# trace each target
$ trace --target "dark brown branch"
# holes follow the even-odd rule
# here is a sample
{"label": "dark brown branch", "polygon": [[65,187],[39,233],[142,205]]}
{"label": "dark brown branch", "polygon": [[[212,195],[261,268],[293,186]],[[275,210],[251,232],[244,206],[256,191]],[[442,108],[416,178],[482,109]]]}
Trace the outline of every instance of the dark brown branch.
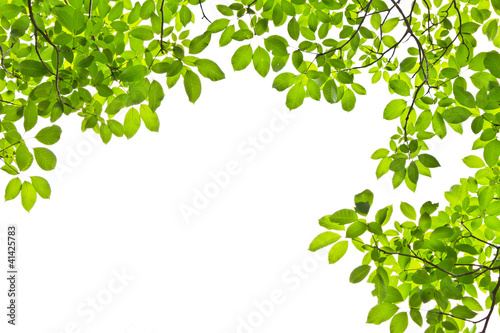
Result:
{"label": "dark brown branch", "polygon": [[370,8],[370,6],[373,0],[370,0],[366,7],[367,8],[365,12],[366,13],[362,18],[356,30],[348,40],[343,43],[340,47],[335,47],[327,51],[318,54],[316,57],[322,56],[336,51],[338,50],[342,50],[343,47],[352,41],[359,32],[364,22],[368,15],[367,14]]}
{"label": "dark brown branch", "polygon": [[483,327],[483,330],[479,333],[486,333],[486,330],[488,326],[489,322],[494,310],[496,304],[496,300],[497,292],[499,291],[500,287],[500,273],[499,276],[497,283],[495,287],[491,293],[492,304],[490,309],[486,317],[485,318],[485,323]]}
{"label": "dark brown branch", "polygon": [[45,32],[39,28],[35,21],[32,6],[31,0],[27,0],[28,4],[29,14],[30,19],[33,25],[35,30],[35,35],[37,31],[43,36],[47,43],[48,43],[55,49],[56,53],[56,64],[55,83],[56,91],[58,95],[60,102],[72,109],[76,109],[68,103],[64,101],[60,92],[59,85],[59,76],[60,58],[60,54],[61,50],[56,46]]}
{"label": "dark brown branch", "polygon": [[199,4],[202,14],[202,19],[206,19],[209,23],[213,23],[212,22],[205,14],[202,3],[202,0],[199,0]]}
{"label": "dark brown branch", "polygon": [[9,72],[6,68],[4,63],[4,59],[10,51],[13,45],[4,53],[4,52],[2,47],[0,43],[0,52],[1,58],[0,63],[2,68],[5,72],[7,74],[12,77],[14,77],[20,79],[22,78],[16,74]]}

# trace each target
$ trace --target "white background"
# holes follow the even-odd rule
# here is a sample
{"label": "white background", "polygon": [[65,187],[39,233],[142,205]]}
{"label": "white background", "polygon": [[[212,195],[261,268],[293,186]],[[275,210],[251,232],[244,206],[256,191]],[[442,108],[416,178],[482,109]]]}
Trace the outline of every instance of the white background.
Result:
{"label": "white background", "polygon": [[[348,114],[337,105],[308,101],[292,113],[295,117],[251,158],[237,149],[268,129],[278,113],[285,113],[285,94],[271,89],[273,74],[262,80],[252,69],[234,74],[229,65],[231,51],[226,51],[219,62],[228,77],[216,84],[203,79],[203,95],[194,106],[187,101],[181,82],[168,92],[158,113],[161,121],[160,133],[150,133],[143,127],[132,140],[114,138],[105,146],[94,133],[80,133],[80,119],[74,115],[62,121],[63,137],[54,148],[62,171],[33,173],[46,177],[52,185],[52,199],[38,201],[31,213],[23,212],[19,199],[2,204],[2,235],[8,223],[17,223],[19,232],[19,325],[7,332],[59,333],[64,332],[120,333],[199,332],[213,333],[292,332],[388,332],[388,323],[378,326],[365,324],[368,311],[377,302],[370,294],[373,285],[364,283],[353,285],[348,282],[349,273],[360,264],[362,255],[350,245],[349,252],[339,263],[329,266],[324,252],[319,260],[307,251],[310,241],[323,230],[317,223],[318,219],[339,209],[353,207],[353,196],[368,187],[376,194],[371,219],[375,210],[405,200],[418,207],[427,200],[444,203],[443,192],[460,179],[473,173],[460,162],[473,143],[468,124],[463,137],[450,132],[446,140],[430,140],[431,153],[438,157],[443,167],[433,170],[433,180],[422,176],[415,195],[403,187],[393,192],[389,176],[377,181],[375,175],[376,162],[368,158],[375,149],[388,146],[389,137],[396,132],[397,121],[382,121],[382,110],[390,99],[385,83],[374,86],[366,84],[368,96],[359,97],[356,110]],[[229,184],[187,223],[179,211],[180,204],[192,205],[196,190],[202,191],[212,180],[209,175],[224,170],[230,161],[238,161],[241,173],[230,177]],[[262,312],[255,303],[268,304],[272,294],[281,294],[280,303]],[[130,279],[122,283],[115,281],[115,275],[124,271]],[[0,291],[5,305],[7,285],[3,278]],[[408,332],[423,332],[411,322]],[[99,312],[88,304],[97,297]],[[37,146],[36,140],[27,140],[31,148]],[[1,326],[6,327],[4,309]],[[0,240],[5,254],[5,239]]]}

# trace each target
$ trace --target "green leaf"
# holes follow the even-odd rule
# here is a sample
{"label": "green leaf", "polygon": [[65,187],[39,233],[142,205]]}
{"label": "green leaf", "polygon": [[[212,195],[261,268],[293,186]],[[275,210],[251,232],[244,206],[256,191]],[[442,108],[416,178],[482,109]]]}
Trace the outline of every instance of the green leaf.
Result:
{"label": "green leaf", "polygon": [[137,132],[140,126],[141,122],[141,118],[139,113],[135,108],[131,108],[127,113],[124,120],[124,133],[127,138],[128,139],[132,138]]}
{"label": "green leaf", "polygon": [[495,216],[488,216],[484,218],[485,225],[489,228],[496,231],[500,231],[500,220]]}
{"label": "green leaf", "polygon": [[31,181],[34,188],[40,197],[44,198],[45,199],[49,199],[51,194],[51,188],[47,180],[41,177],[37,176],[31,176]]}
{"label": "green leaf", "polygon": [[365,190],[355,195],[354,199],[355,205],[355,211],[359,214],[366,216],[369,212],[369,210],[373,202],[374,197],[373,192],[368,189]]}
{"label": "green leaf", "polygon": [[426,167],[431,168],[440,167],[440,165],[436,158],[434,156],[427,154],[420,154],[418,157],[419,161]]}
{"label": "green leaf", "polygon": [[500,0],[491,0],[491,3],[494,9],[497,13],[497,14],[500,13]]}
{"label": "green leaf", "polygon": [[454,107],[443,111],[442,116],[447,122],[451,124],[455,124],[460,123],[466,120],[470,117],[471,113],[470,111],[462,107]]}
{"label": "green leaf", "polygon": [[117,78],[123,82],[129,82],[138,81],[145,77],[147,75],[148,71],[148,70],[145,66],[141,65],[136,65],[129,67],[122,72]]}
{"label": "green leaf", "polygon": [[352,82],[351,87],[358,95],[366,95],[366,89],[361,85],[357,83],[353,83]]}
{"label": "green leaf", "polygon": [[122,137],[124,133],[124,128],[122,124],[115,120],[111,119],[107,121],[108,126],[113,134],[114,135],[118,137]]}
{"label": "green leaf", "polygon": [[422,314],[421,316],[420,310],[416,309],[411,309],[410,312],[410,316],[415,323],[419,326],[421,327],[423,323]]}
{"label": "green leaf", "polygon": [[180,21],[183,26],[187,26],[191,21],[192,17],[192,13],[189,8],[185,5],[182,5],[180,10],[179,13],[179,17]]}
{"label": "green leaf", "polygon": [[490,203],[493,199],[494,195],[494,193],[491,187],[487,186],[481,188],[478,195],[478,199],[479,205],[482,210],[486,208]]}
{"label": "green leaf", "polygon": [[312,241],[309,247],[309,251],[313,252],[325,247],[329,245],[334,243],[340,239],[340,235],[337,234],[329,231],[320,234]]}
{"label": "green leaf", "polygon": [[5,3],[5,4],[0,5],[0,15],[5,17],[7,20],[11,20],[18,16],[22,9],[22,8],[14,4],[9,4]]}
{"label": "green leaf", "polygon": [[406,82],[402,80],[396,79],[398,80],[392,80],[389,82],[389,86],[393,91],[402,96],[410,96],[410,88]]}
{"label": "green leaf", "polygon": [[15,130],[9,130],[5,133],[4,138],[11,144],[16,144],[20,142],[21,142],[22,138],[20,134]]}
{"label": "green leaf", "polygon": [[417,164],[413,161],[412,161],[409,166],[407,171],[409,180],[414,184],[417,184],[419,177],[419,172]]}
{"label": "green leaf", "polygon": [[477,314],[477,313],[469,309],[468,307],[464,306],[458,305],[451,310],[451,314],[457,317],[466,319],[470,319],[474,318]]}
{"label": "green leaf", "polygon": [[106,144],[110,141],[112,137],[112,133],[108,125],[103,122],[100,126],[99,129],[99,133],[102,140],[104,144]]}
{"label": "green leaf", "polygon": [[383,118],[387,120],[392,120],[397,118],[401,116],[401,115],[404,111],[407,105],[406,101],[402,99],[397,99],[390,101],[387,105],[384,110]]}
{"label": "green leaf", "polygon": [[16,198],[19,194],[20,193],[22,184],[19,178],[15,177],[17,178],[12,178],[7,185],[5,189],[5,201],[11,200]]}
{"label": "green leaf", "polygon": [[369,274],[371,267],[368,265],[361,265],[353,270],[351,274],[350,273],[349,281],[354,284],[358,283],[364,280],[365,277]]}
{"label": "green leaf", "polygon": [[319,101],[321,98],[321,93],[319,85],[313,80],[308,80],[307,83],[307,95],[311,98],[317,101]]}
{"label": "green leaf", "polygon": [[72,31],[75,29],[74,10],[72,7],[68,6],[64,6],[60,7],[57,7],[53,9],[53,11],[57,19],[57,21],[69,30]]}
{"label": "green leaf", "polygon": [[154,33],[151,28],[152,27],[146,26],[140,26],[130,31],[130,35],[141,40],[152,40],[154,37]]}
{"label": "green leaf", "polygon": [[18,166],[20,171],[24,171],[28,169],[31,165],[33,160],[33,157],[26,146],[26,145],[22,144],[21,143],[16,150],[16,162]]}
{"label": "green leaf", "polygon": [[286,72],[280,74],[276,76],[273,82],[273,88],[279,91],[283,91],[292,86],[295,80],[294,80],[296,76],[295,75],[291,73]]}
{"label": "green leaf", "polygon": [[36,134],[35,138],[41,143],[47,145],[52,145],[58,142],[60,138],[62,131],[60,127],[56,125],[51,125],[53,126],[43,128]]}
{"label": "green leaf", "polygon": [[264,42],[266,49],[272,52],[274,56],[280,57],[284,57],[288,56],[288,53],[287,48],[288,44],[286,40],[282,36],[272,35],[265,39]]}
{"label": "green leaf", "polygon": [[399,18],[397,17],[389,19],[387,21],[386,20],[382,26],[382,29],[381,29],[383,33],[388,33],[392,31],[397,25],[399,22]]}
{"label": "green leaf", "polygon": [[159,119],[157,113],[153,112],[148,106],[143,104],[144,105],[140,105],[140,116],[145,125],[147,129],[153,132],[158,132],[160,124],[159,123]]}
{"label": "green leaf", "polygon": [[369,312],[367,320],[367,323],[370,323],[378,325],[390,319],[398,311],[399,307],[393,304],[385,302],[382,303],[377,305],[372,308]]}
{"label": "green leaf", "polygon": [[24,127],[25,131],[29,131],[30,130],[36,125],[38,118],[38,112],[35,103],[28,101],[23,113],[24,117]]}
{"label": "green leaf", "polygon": [[402,333],[407,329],[408,325],[408,316],[406,312],[401,312],[397,314],[396,314],[391,321],[390,326],[390,333]]}
{"label": "green leaf", "polygon": [[360,236],[367,230],[367,226],[365,223],[357,221],[357,222],[352,223],[348,228],[346,232],[346,237],[349,238],[355,238]]}
{"label": "green leaf", "polygon": [[299,40],[298,39],[300,35],[300,28],[299,24],[295,18],[296,17],[292,17],[289,22],[287,28],[288,33],[292,39],[297,40]]}
{"label": "green leaf", "polygon": [[34,77],[46,76],[50,74],[41,62],[32,60],[25,60],[21,62],[20,62],[18,66],[18,70],[22,73],[21,74],[29,76]]}
{"label": "green leaf", "polygon": [[423,269],[419,269],[421,270],[417,270],[412,276],[412,281],[417,284],[426,284],[430,282],[430,278],[428,273]]}
{"label": "green leaf", "polygon": [[305,90],[301,83],[297,83],[288,91],[286,101],[286,106],[291,110],[295,109],[302,105],[305,97]]}
{"label": "green leaf", "polygon": [[222,31],[227,27],[230,22],[230,20],[228,19],[222,18],[214,21],[208,26],[207,31],[211,33],[216,33]]}
{"label": "green leaf", "polygon": [[30,212],[36,201],[36,197],[37,197],[36,191],[31,183],[30,183],[26,181],[22,184],[21,195],[21,199],[22,205],[26,211]]}
{"label": "green leaf", "polygon": [[195,63],[201,75],[211,80],[212,81],[216,81],[221,80],[225,78],[225,75],[220,68],[216,63],[210,60],[206,59],[200,59],[195,62]]}
{"label": "green leaf", "polygon": [[500,54],[499,54],[495,52],[488,52],[485,57],[484,60],[484,64],[485,68],[489,70],[491,74],[498,78],[500,78]]}
{"label": "green leaf", "polygon": [[337,87],[334,80],[330,79],[328,80],[327,80],[323,87],[323,94],[326,101],[332,104],[333,103],[337,103],[338,101],[338,92]]}
{"label": "green leaf", "polygon": [[383,158],[382,158],[377,167],[376,172],[376,176],[378,180],[380,178],[388,172],[392,161],[390,157],[385,157]]}
{"label": "green leaf", "polygon": [[150,109],[154,112],[157,110],[165,96],[163,89],[160,83],[155,80],[153,80],[149,88],[149,98],[148,96],[149,105]]}
{"label": "green leaf", "polygon": [[414,208],[409,204],[405,202],[401,202],[400,207],[402,213],[408,218],[412,220],[415,220],[416,218],[416,212]]}
{"label": "green leaf", "polygon": [[226,16],[232,16],[233,14],[233,10],[229,7],[225,5],[216,5],[216,7],[220,13]]}
{"label": "green leaf", "polygon": [[[471,93],[467,91],[462,87],[456,84],[455,84],[453,88],[453,92],[455,96],[456,101],[462,105],[466,106],[467,107],[473,108],[477,105],[476,104],[474,97]],[[466,118],[467,119],[469,115],[470,117],[470,111]],[[468,111],[468,110],[462,108],[463,110]],[[443,116],[444,118],[444,114],[443,112]]]}
{"label": "green leaf", "polygon": [[184,76],[184,84],[185,90],[189,100],[191,103],[195,103],[198,98],[200,97],[201,93],[201,82],[199,76],[191,70],[187,70]]}
{"label": "green leaf", "polygon": [[470,168],[481,168],[485,166],[485,164],[482,159],[477,156],[473,155],[470,155],[466,157],[461,160]]}
{"label": "green leaf", "polygon": [[344,256],[347,251],[348,247],[348,242],[346,241],[341,241],[333,245],[329,252],[328,259],[330,264],[336,263],[338,261]]}
{"label": "green leaf", "polygon": [[206,32],[201,35],[196,37],[190,42],[189,47],[189,53],[194,54],[198,54],[202,52],[209,44],[211,40],[211,34],[210,32]]}
{"label": "green leaf", "polygon": [[415,57],[407,57],[409,58],[405,58],[400,64],[400,71],[403,72],[408,72],[414,68],[416,64],[417,60],[417,58]]}
{"label": "green leaf", "polygon": [[219,46],[224,46],[228,44],[233,40],[232,37],[235,31],[235,26],[233,25],[231,25],[227,27],[221,35],[219,42]]}
{"label": "green leaf", "polygon": [[231,59],[232,66],[235,71],[243,70],[244,69],[251,63],[253,54],[252,49],[250,45],[243,45],[237,49]]}
{"label": "green leaf", "polygon": [[341,103],[343,110],[348,112],[353,110],[355,106],[356,100],[356,98],[352,90],[348,89],[346,89],[342,98]]}
{"label": "green leaf", "polygon": [[38,147],[40,148],[35,148],[33,149],[36,162],[42,170],[49,171],[54,169],[56,165],[57,161],[57,159],[53,152],[46,148],[42,148]]}
{"label": "green leaf", "polygon": [[462,300],[462,302],[465,306],[474,311],[483,311],[483,309],[479,302],[474,298],[470,297],[464,297]]}
{"label": "green leaf", "polygon": [[341,224],[346,224],[357,221],[358,217],[355,211],[350,209],[341,209],[330,216],[330,220],[333,222]]}
{"label": "green leaf", "polygon": [[445,124],[442,116],[439,112],[435,112],[432,119],[432,127],[435,133],[438,137],[442,139],[446,136],[447,132]]}
{"label": "green leaf", "polygon": [[484,156],[484,160],[489,167],[491,167],[495,166],[500,156],[500,141],[496,140],[487,143],[485,147],[483,152]]}
{"label": "green leaf", "polygon": [[389,150],[384,148],[379,148],[381,149],[377,149],[371,156],[371,159],[380,159],[385,157],[389,154]]}
{"label": "green leaf", "polygon": [[269,54],[265,49],[259,46],[260,47],[257,47],[253,55],[253,62],[255,70],[263,77],[265,77],[268,73],[270,69],[270,64],[271,62]]}

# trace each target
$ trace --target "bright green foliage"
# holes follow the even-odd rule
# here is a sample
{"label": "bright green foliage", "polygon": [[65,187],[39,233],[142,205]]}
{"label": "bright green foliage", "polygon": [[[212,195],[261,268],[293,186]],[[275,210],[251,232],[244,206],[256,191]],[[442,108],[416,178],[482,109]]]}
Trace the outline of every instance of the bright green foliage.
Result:
{"label": "bright green foliage", "polygon": [[[168,97],[167,90],[179,84],[184,88],[188,100],[194,103],[201,97],[203,84],[215,84],[226,77],[216,59],[208,59],[202,55],[207,49],[235,45],[230,64],[235,71],[250,69],[262,77],[273,76],[272,87],[283,94],[283,101],[290,110],[299,108],[307,98],[332,104],[337,109],[352,111],[368,89],[359,82],[362,75],[370,77],[372,83],[386,88],[393,97],[387,104],[372,110],[398,126],[387,146],[376,150],[370,158],[379,161],[375,173],[378,179],[389,173],[394,189],[403,184],[414,192],[422,176],[430,177],[432,168],[440,167],[439,159],[428,153],[428,140],[436,136],[443,140],[451,130],[461,134],[469,126],[477,138],[471,147],[480,152],[463,158],[464,165],[477,170],[474,176],[463,180],[444,194],[450,206],[436,213],[437,205],[428,202],[418,209],[405,202],[398,205],[406,220],[390,222],[394,206],[390,205],[370,216],[374,193],[367,190],[355,196],[353,209],[342,209],[320,220],[320,225],[329,230],[315,238],[310,247],[311,252],[330,245],[329,260],[332,264],[345,256],[349,243],[366,254],[361,265],[351,274],[350,281],[357,284],[367,277],[378,303],[369,313],[367,322],[377,324],[390,320],[390,332],[403,332],[408,325],[408,315],[419,326],[426,324],[428,333],[454,331],[473,332],[466,324],[482,323],[486,329],[491,313],[483,314],[500,300],[498,294],[500,211],[499,167],[500,141],[496,138],[500,127],[500,67],[499,0],[313,0],[236,0],[222,3],[193,0],[115,0],[0,0],[0,161],[9,181],[5,190],[5,201],[20,197],[22,206],[29,212],[39,197],[50,198],[50,186],[43,177],[26,175],[34,164],[44,171],[54,170],[58,161],[54,153],[47,147],[59,141],[62,131],[56,123],[63,116],[81,116],[81,131],[92,130],[107,144],[115,137],[133,138],[143,124],[149,131],[158,131],[160,106]],[[214,6],[217,17],[207,17],[202,6]],[[477,301],[478,290],[487,294],[484,305]],[[480,38],[488,42],[484,51],[476,50]],[[433,309],[423,314],[421,304]]]}

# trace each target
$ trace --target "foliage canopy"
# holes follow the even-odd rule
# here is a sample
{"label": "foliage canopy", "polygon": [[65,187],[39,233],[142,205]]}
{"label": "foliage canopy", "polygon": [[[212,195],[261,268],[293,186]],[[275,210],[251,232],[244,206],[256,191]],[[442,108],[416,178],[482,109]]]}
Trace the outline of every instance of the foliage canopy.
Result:
{"label": "foliage canopy", "polygon": [[[0,0],[0,149],[1,169],[12,177],[5,188],[5,201],[20,197],[23,208],[30,212],[38,197],[50,198],[50,184],[40,176],[24,177],[35,163],[43,171],[53,170],[58,162],[55,154],[47,147],[57,143],[63,130],[56,124],[61,117],[75,114],[82,119],[81,130],[93,130],[107,144],[114,136],[132,138],[143,124],[150,131],[159,131],[158,109],[165,97],[164,88],[182,84],[189,100],[194,103],[201,96],[203,82],[223,80],[225,75],[215,60],[203,58],[202,53],[209,45],[223,47],[231,43],[239,45],[230,59],[235,72],[251,67],[262,77],[276,73],[272,88],[286,93],[285,104],[291,110],[302,105],[305,98],[336,104],[346,112],[355,109],[357,96],[366,94],[366,88],[359,83],[361,76],[370,76],[373,84],[385,85],[394,98],[383,108],[383,119],[398,121],[397,132],[390,137],[388,147],[376,150],[371,157],[380,161],[376,170],[377,179],[390,173],[394,189],[403,184],[415,192],[420,176],[431,177],[431,169],[441,166],[436,158],[428,153],[426,141],[436,136],[443,139],[450,129],[461,134],[466,123],[477,137],[472,146],[480,154],[463,157],[467,167],[478,169],[474,177],[464,178],[444,194],[450,206],[438,211],[438,205],[427,201],[419,210],[404,201],[399,206],[407,221],[391,221],[392,205],[384,207],[368,218],[374,195],[369,189],[354,196],[354,209],[342,209],[320,219],[319,224],[327,230],[311,241],[310,250],[314,251],[330,245],[329,260],[333,264],[343,257],[350,244],[365,254],[362,264],[351,273],[350,282],[359,283],[365,279],[373,285],[377,304],[369,311],[367,323],[379,324],[390,320],[391,333],[405,332],[410,318],[419,326],[425,325],[428,333],[450,331],[475,332],[478,324],[485,333],[500,296],[500,195],[500,141],[496,138],[500,127],[500,54],[494,49],[500,47],[498,28],[499,0],[246,0],[215,3],[196,0],[147,0],[133,3],[129,0]],[[216,6],[218,17],[207,17],[203,6]],[[194,36],[189,29],[202,25],[203,33]],[[32,130],[42,123],[47,125],[31,135]],[[478,290],[487,296],[481,305]],[[476,52],[477,46],[486,46],[486,51]],[[28,131],[36,142],[28,141]]]}

